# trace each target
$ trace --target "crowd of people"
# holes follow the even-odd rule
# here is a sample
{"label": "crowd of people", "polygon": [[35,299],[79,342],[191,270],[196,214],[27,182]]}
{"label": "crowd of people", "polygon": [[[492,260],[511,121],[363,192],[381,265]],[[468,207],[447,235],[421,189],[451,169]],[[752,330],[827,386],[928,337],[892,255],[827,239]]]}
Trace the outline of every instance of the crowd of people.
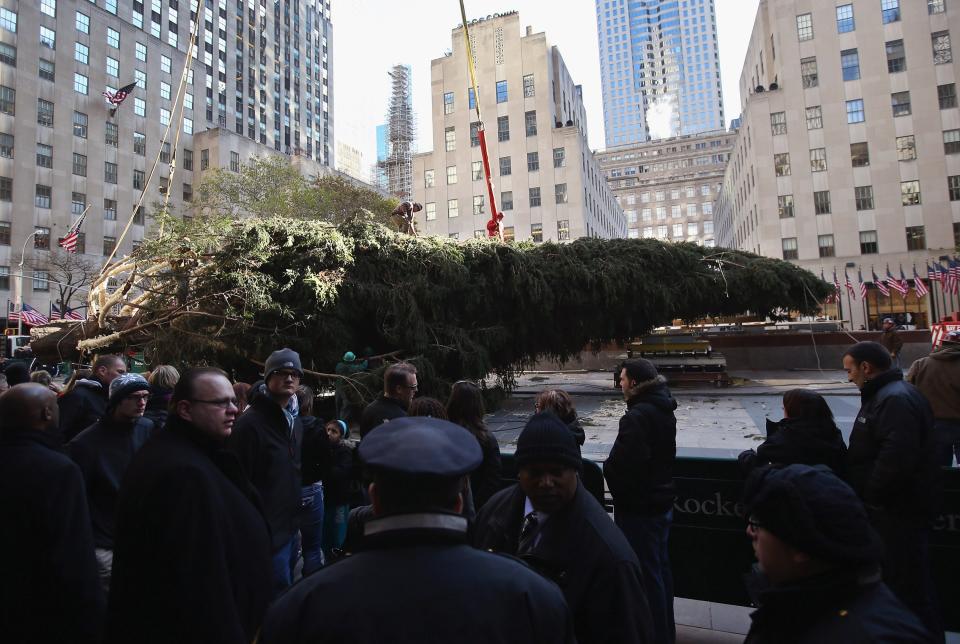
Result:
{"label": "crowd of people", "polygon": [[[454,382],[447,403],[420,394],[416,367],[400,361],[385,368],[382,394],[351,419],[314,417],[314,392],[304,384],[300,355],[284,347],[267,357],[260,382],[235,384],[218,368],[157,366],[146,376],[128,373],[122,356],[100,355],[86,372],[75,372],[64,388],[7,370],[8,389],[0,395],[0,506],[8,518],[0,540],[0,631],[8,642],[146,643],[469,642],[674,642],[673,581],[668,545],[677,491],[674,482],[678,404],[653,364],[643,358],[626,360],[617,373],[626,408],[603,472],[612,499],[613,518],[582,482],[584,431],[569,393],[554,388],[541,392],[515,446],[516,479],[505,477],[499,443],[486,425],[483,389],[472,381]],[[842,356],[849,380],[861,390],[862,404],[847,446],[824,398],[806,389],[783,395],[784,420],[768,421],[766,442],[743,454],[745,530],[759,562],[747,585],[756,606],[747,642],[943,641],[944,634],[930,570],[929,526],[938,509],[939,467],[951,452],[958,420],[960,331],[945,339],[944,349],[913,365],[906,380],[880,343],[859,342]],[[355,356],[347,354],[342,371],[352,373]]]}

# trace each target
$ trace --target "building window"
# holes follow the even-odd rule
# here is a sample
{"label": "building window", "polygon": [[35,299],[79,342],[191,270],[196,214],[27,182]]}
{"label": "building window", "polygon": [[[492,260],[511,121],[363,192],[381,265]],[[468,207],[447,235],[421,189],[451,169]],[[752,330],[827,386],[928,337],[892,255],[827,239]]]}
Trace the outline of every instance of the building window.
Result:
{"label": "building window", "polygon": [[810,57],[801,60],[801,66],[802,84],[804,88],[812,88],[818,86],[818,72],[816,58],[814,57]]}
{"label": "building window", "polygon": [[568,203],[567,185],[565,182],[560,184],[555,184],[555,204],[563,204]]}
{"label": "building window", "polygon": [[815,215],[828,214],[831,212],[831,203],[829,191],[814,191],[814,199]]}
{"label": "building window", "polygon": [[874,199],[872,186],[859,186],[855,188],[855,203],[857,211],[870,210],[874,209]]}
{"label": "building window", "polygon": [[34,270],[32,285],[34,291],[49,291],[49,272],[44,270]]}
{"label": "building window", "polygon": [[853,100],[846,101],[847,119],[848,124],[863,122],[865,120],[864,105],[862,98]]}
{"label": "building window", "polygon": [[183,169],[193,171],[193,151],[189,149],[183,149]]}
{"label": "building window", "polygon": [[50,229],[46,227],[36,227],[34,234],[34,248],[41,250],[50,250]]}
{"label": "building window", "polygon": [[515,237],[514,226],[505,226],[503,229],[503,238],[504,242],[510,242],[514,241]]}
{"label": "building window", "polygon": [[108,46],[115,48],[119,48],[120,42],[120,33],[110,28],[107,28],[107,38],[106,38]]}
{"label": "building window", "polygon": [[47,60],[41,58],[39,61],[39,77],[44,80],[51,81],[51,82],[55,81],[55,62]]}
{"label": "building window", "polygon": [[835,257],[834,238],[832,234],[827,234],[825,235],[818,235],[818,240],[819,256],[822,258],[831,257]]}
{"label": "building window", "polygon": [[435,183],[435,173],[433,169],[424,171],[424,187],[429,188],[434,187]]}
{"label": "building window", "polygon": [[15,33],[17,32],[17,13],[5,8],[0,8],[0,28]]}
{"label": "building window", "polygon": [[160,123],[163,127],[169,125],[170,121],[171,115],[170,111],[164,108],[160,108]]}
{"label": "building window", "polygon": [[838,33],[845,33],[855,31],[855,22],[853,8],[851,4],[836,6],[836,20]]}
{"label": "building window", "polygon": [[455,109],[454,98],[454,92],[448,92],[443,94],[444,114],[446,115],[453,114]]}
{"label": "building window", "polygon": [[498,134],[498,142],[504,142],[509,141],[510,137],[509,128],[509,116],[502,116],[497,118]]}
{"label": "building window", "polygon": [[87,175],[87,156],[77,153],[73,153],[72,173],[77,176],[86,177]]}
{"label": "building window", "polygon": [[945,154],[955,154],[960,153],[960,130],[947,130],[943,132],[943,141]]}
{"label": "building window", "polygon": [[133,149],[134,153],[141,156],[145,156],[146,146],[146,140],[145,135],[139,132],[133,132]]}
{"label": "building window", "polygon": [[472,87],[468,87],[468,108],[472,110],[476,108],[476,98]]}
{"label": "building window", "polygon": [[81,12],[77,11],[75,17],[75,27],[78,32],[86,34],[89,34],[89,16]]}
{"label": "building window", "polygon": [[11,246],[11,222],[4,221],[0,223],[0,245],[7,246]]}
{"label": "building window", "polygon": [[528,137],[537,135],[537,130],[536,111],[529,111],[525,113],[525,130]]}
{"label": "building window", "polygon": [[565,167],[565,148],[561,147],[562,148],[554,148],[553,153],[553,162],[554,168],[560,168]]}
{"label": "building window", "polygon": [[0,157],[7,158],[14,158],[14,136],[6,133],[0,133]]}
{"label": "building window", "polygon": [[425,219],[428,221],[432,221],[436,220],[436,202],[429,202],[425,204]]}
{"label": "building window", "polygon": [[783,135],[787,133],[787,126],[785,112],[776,112],[770,114],[771,130],[772,135]]}
{"label": "building window", "polygon": [[457,166],[447,166],[446,171],[447,181],[447,185],[452,185],[456,184],[458,180],[457,173]]}
{"label": "building window", "polygon": [[960,201],[960,175],[956,175],[952,176],[948,176],[948,193],[950,201]]}
{"label": "building window", "polygon": [[497,103],[502,103],[507,102],[508,98],[508,89],[506,80],[496,81],[496,99]]}
{"label": "building window", "polygon": [[160,95],[162,99],[166,100],[170,100],[171,96],[171,87],[168,83],[161,81],[160,86]]}
{"label": "building window", "polygon": [[104,220],[117,220],[117,204],[115,200],[109,199],[104,199]]}
{"label": "building window", "polygon": [[106,58],[106,72],[109,76],[114,77],[119,77],[119,61],[108,56]]}
{"label": "building window", "polygon": [[512,172],[511,157],[499,157],[499,172],[500,176],[510,176]]}
{"label": "building window", "polygon": [[541,243],[543,240],[542,227],[542,223],[532,223],[531,226],[531,240],[536,243]]}
{"label": "building window", "polygon": [[825,148],[816,148],[810,150],[810,164],[811,172],[819,172],[827,170],[827,160]]}
{"label": "building window", "polygon": [[910,226],[905,228],[907,247],[907,251],[922,250],[926,249],[925,233],[924,226]]}
{"label": "building window", "polygon": [[941,110],[957,107],[955,83],[949,83],[949,84],[939,85],[937,89],[938,95],[939,106]]}
{"label": "building window", "polygon": [[87,138],[88,128],[88,118],[87,114],[75,111],[73,113],[73,135],[82,138]]}
{"label": "building window", "polygon": [[860,71],[858,49],[841,50],[841,60],[842,76],[844,81],[850,81],[860,79]]}
{"label": "building window", "polygon": [[780,195],[778,198],[778,213],[780,219],[792,218],[795,216],[794,211],[794,200],[793,195]]}
{"label": "building window", "polygon": [[789,153],[774,154],[774,163],[776,176],[789,176],[791,173]]}
{"label": "building window", "polygon": [[46,209],[51,209],[51,187],[38,184],[35,187],[35,207]]}
{"label": "building window", "polygon": [[12,179],[8,177],[0,177],[0,201],[8,202],[12,202]]}
{"label": "building window", "polygon": [[782,252],[784,260],[794,260],[798,259],[798,252],[797,239],[795,238],[782,238]]}
{"label": "building window", "polygon": [[534,97],[535,95],[535,88],[534,75],[531,74],[523,76],[523,89],[525,98]]}
{"label": "building window", "polygon": [[934,64],[946,64],[952,62],[952,52],[949,31],[936,32],[931,35],[933,52]]}
{"label": "building window", "polygon": [[566,241],[570,239],[569,220],[557,220],[557,237],[558,241]]}
{"label": "building window", "polygon": [[888,73],[898,73],[906,70],[905,53],[903,39],[891,41],[886,43],[886,52]]}
{"label": "building window", "polygon": [[541,206],[541,192],[539,187],[530,187],[529,190],[529,203],[530,207],[537,207]]}
{"label": "building window", "polygon": [[171,66],[172,62],[170,58],[164,55],[161,55],[161,71],[164,73],[171,73]]}
{"label": "building window", "polygon": [[0,43],[0,62],[16,68],[17,56],[17,49],[11,45],[4,43]]}
{"label": "building window", "polygon": [[850,143],[851,157],[851,162],[853,167],[865,167],[870,165],[869,147],[867,142]]}
{"label": "building window", "polygon": [[80,63],[87,66],[89,59],[89,48],[85,45],[79,42],[75,42],[75,50],[74,57],[75,61]]}
{"label": "building window", "polygon": [[40,6],[41,12],[46,15],[55,18],[56,16],[56,0],[40,0]]}
{"label": "building window", "polygon": [[88,95],[88,77],[82,74],[76,73],[74,75],[74,91],[80,94],[84,95]]}
{"label": "building window", "polygon": [[928,9],[928,13],[932,15],[933,14],[941,13],[945,12],[946,6],[945,4],[946,0],[927,0]]}
{"label": "building window", "polygon": [[41,26],[40,29],[40,45],[49,49],[54,50],[56,45],[56,35],[54,30]]}
{"label": "building window", "polygon": [[478,147],[480,143],[479,134],[479,130],[480,122],[470,122],[470,147]]}
{"label": "building window", "polygon": [[451,126],[452,127],[446,127],[444,132],[445,140],[445,151],[452,152],[456,150],[456,142],[455,127]]}
{"label": "building window", "polygon": [[448,218],[456,218],[459,216],[458,203],[458,199],[449,199],[447,202],[447,210]]}
{"label": "building window", "polygon": [[482,161],[473,161],[471,168],[471,175],[473,181],[481,181],[484,177]]}
{"label": "building window", "polygon": [[917,159],[914,134],[895,138],[896,142],[899,161],[907,161]]}
{"label": "building window", "polygon": [[505,191],[501,193],[501,209],[504,211],[513,210],[513,196],[512,191]]}
{"label": "building window", "polygon": [[480,215],[484,213],[484,195],[474,195],[473,198],[473,215]]}
{"label": "building window", "polygon": [[86,208],[86,195],[82,193],[72,192],[71,199],[71,214],[76,215],[81,215]]}
{"label": "building window", "polygon": [[882,20],[884,24],[895,22],[900,20],[900,0],[881,0]]}
{"label": "building window", "polygon": [[538,152],[534,151],[535,152],[527,152],[527,164],[528,172],[532,172],[539,171],[539,157]]}
{"label": "building window", "polygon": [[48,168],[52,168],[53,162],[53,150],[52,146],[38,143],[37,145],[36,158],[36,165],[39,167]]}
{"label": "building window", "polygon": [[38,99],[38,105],[37,120],[38,124],[48,127],[53,127],[54,121],[54,103],[42,99]]}
{"label": "building window", "polygon": [[904,206],[921,205],[921,198],[920,185],[918,180],[907,181],[901,182],[901,189],[902,205]]}
{"label": "building window", "polygon": [[859,233],[860,251],[862,255],[871,254],[878,254],[878,240],[876,231],[862,231]]}
{"label": "building window", "polygon": [[171,144],[168,142],[164,142],[162,145],[160,154],[159,159],[161,163],[169,164],[171,161]]}
{"label": "building window", "polygon": [[230,171],[236,172],[240,172],[240,157],[239,152],[231,151],[229,165]]}
{"label": "building window", "polygon": [[796,16],[796,20],[798,37],[798,41],[805,41],[813,39],[814,35],[812,21],[812,14],[807,13]]}
{"label": "building window", "polygon": [[140,98],[134,98],[134,112],[136,116],[145,117],[146,113],[146,103],[144,99]]}
{"label": "building window", "polygon": [[808,130],[818,129],[822,129],[822,113],[821,106],[806,107],[806,121]]}
{"label": "building window", "polygon": [[117,184],[117,164],[109,162],[105,162],[105,168],[104,179],[106,183]]}
{"label": "building window", "polygon": [[114,251],[116,247],[116,238],[111,236],[103,236],[103,245],[102,254],[105,256],[110,256]]}
{"label": "building window", "polygon": [[136,41],[135,46],[135,56],[136,60],[143,62],[147,62],[147,46],[144,44]]}
{"label": "building window", "polygon": [[897,117],[911,114],[911,104],[909,91],[891,93],[891,102],[894,117]]}
{"label": "building window", "polygon": [[201,149],[200,169],[201,171],[206,170],[209,166],[209,149]]}
{"label": "building window", "polygon": [[138,170],[134,170],[133,173],[132,187],[136,190],[143,190],[145,186],[145,172]]}

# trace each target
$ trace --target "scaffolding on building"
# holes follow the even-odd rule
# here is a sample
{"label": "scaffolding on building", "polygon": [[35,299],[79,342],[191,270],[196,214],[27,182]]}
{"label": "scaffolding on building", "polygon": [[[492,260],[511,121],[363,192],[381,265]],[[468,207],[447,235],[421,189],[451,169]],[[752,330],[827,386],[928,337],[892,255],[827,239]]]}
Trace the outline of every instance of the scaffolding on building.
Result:
{"label": "scaffolding on building", "polygon": [[387,113],[388,139],[388,148],[386,157],[377,163],[378,176],[383,178],[385,184],[384,188],[392,195],[403,201],[412,199],[412,153],[415,134],[414,118],[412,104],[411,70],[409,66],[396,65],[388,73],[392,83],[392,90]]}

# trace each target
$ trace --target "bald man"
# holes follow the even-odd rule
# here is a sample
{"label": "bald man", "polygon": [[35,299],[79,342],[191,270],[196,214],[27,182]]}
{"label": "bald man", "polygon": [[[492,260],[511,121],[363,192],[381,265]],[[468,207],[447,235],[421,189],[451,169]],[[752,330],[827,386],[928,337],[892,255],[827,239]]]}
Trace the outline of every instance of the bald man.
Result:
{"label": "bald man", "polygon": [[37,643],[72,642],[87,644],[99,641],[106,603],[99,584],[90,522],[83,479],[79,469],[59,448],[57,396],[45,386],[35,383],[26,383],[14,387],[0,395],[0,513],[5,527],[0,532],[0,631],[5,641]]}

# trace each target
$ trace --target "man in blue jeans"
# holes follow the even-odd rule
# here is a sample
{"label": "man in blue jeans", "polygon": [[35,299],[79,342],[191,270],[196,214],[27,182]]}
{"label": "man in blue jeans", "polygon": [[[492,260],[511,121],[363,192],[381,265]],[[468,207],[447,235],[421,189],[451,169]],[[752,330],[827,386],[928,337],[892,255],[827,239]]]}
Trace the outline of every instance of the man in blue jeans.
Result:
{"label": "man in blue jeans", "polygon": [[653,620],[655,641],[659,643],[672,643],[676,639],[673,606],[673,581],[668,552],[668,542],[675,493],[673,470],[676,452],[676,402],[672,397],[664,377],[659,375],[653,364],[644,359],[631,359],[624,362],[620,371],[620,386],[628,407],[626,414],[620,419],[618,436],[604,465],[604,474],[613,498],[615,521],[627,538],[638,557],[644,576],[644,585]]}

